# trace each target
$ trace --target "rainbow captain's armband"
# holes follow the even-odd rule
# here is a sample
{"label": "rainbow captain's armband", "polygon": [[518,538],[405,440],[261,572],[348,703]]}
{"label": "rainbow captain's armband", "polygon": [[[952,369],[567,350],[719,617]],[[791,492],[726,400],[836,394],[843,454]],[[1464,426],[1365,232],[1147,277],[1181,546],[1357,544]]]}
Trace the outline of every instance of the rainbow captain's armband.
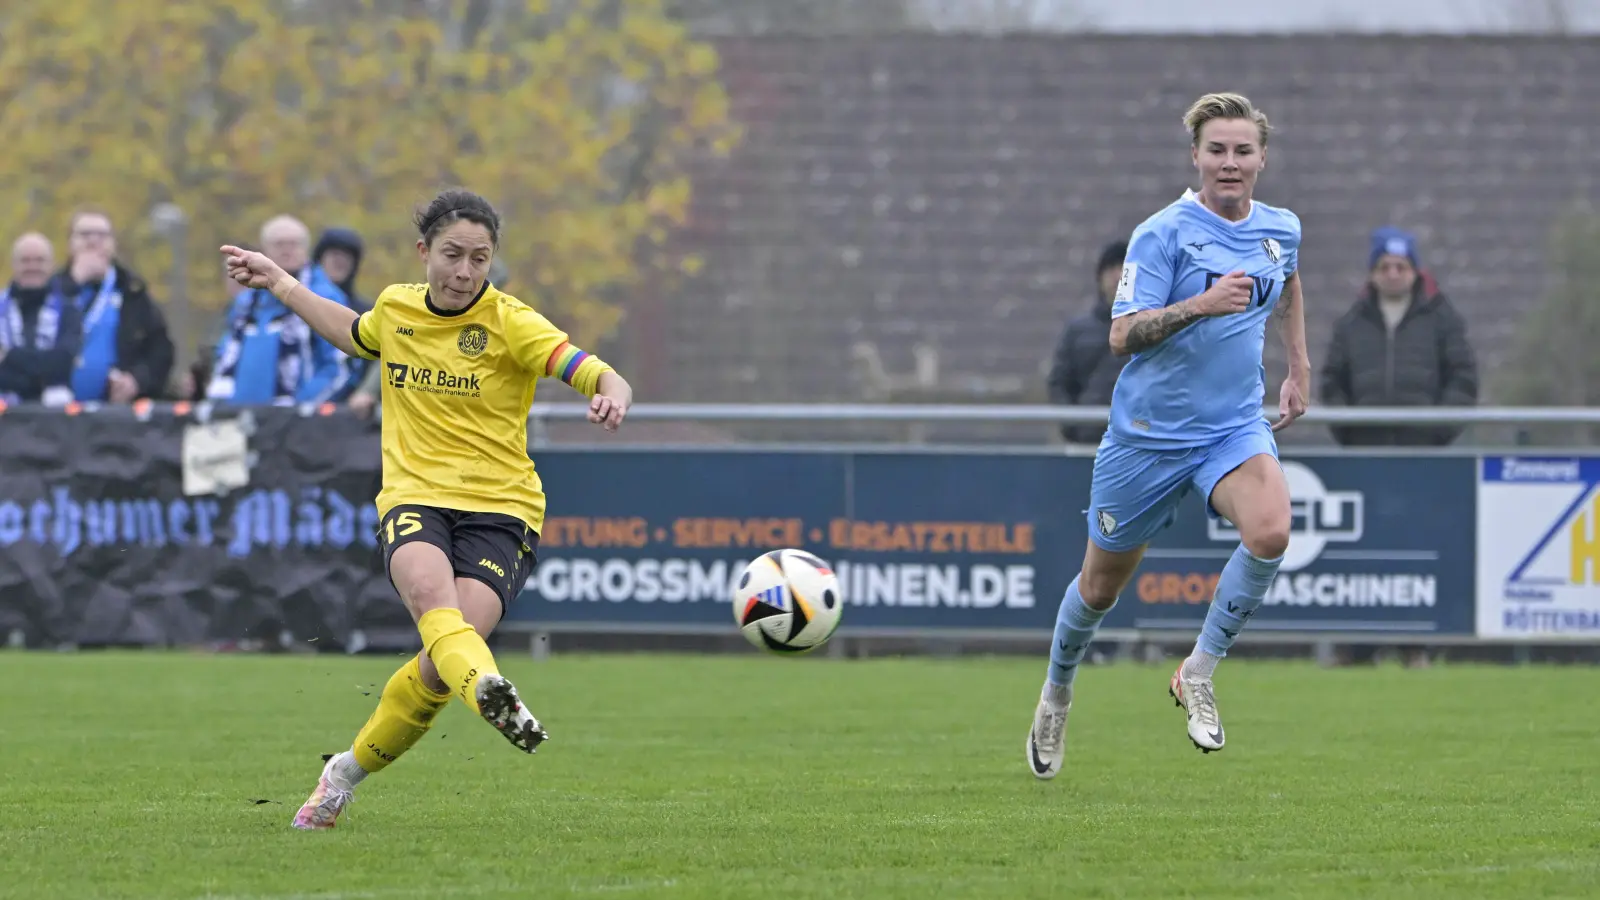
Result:
{"label": "rainbow captain's armband", "polygon": [[592,358],[591,354],[567,342],[562,342],[552,353],[547,364],[547,376],[557,378],[570,386],[578,387],[574,383],[574,379],[585,361]]}

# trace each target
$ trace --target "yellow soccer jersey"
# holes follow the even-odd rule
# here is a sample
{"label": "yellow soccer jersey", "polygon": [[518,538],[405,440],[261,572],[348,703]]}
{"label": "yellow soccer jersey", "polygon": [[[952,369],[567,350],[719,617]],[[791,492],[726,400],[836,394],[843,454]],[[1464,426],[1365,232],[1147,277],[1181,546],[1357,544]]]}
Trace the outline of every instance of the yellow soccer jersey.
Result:
{"label": "yellow soccer jersey", "polygon": [[607,364],[570,344],[568,335],[530,307],[486,283],[473,303],[461,310],[441,310],[431,302],[426,284],[398,284],[383,290],[372,309],[360,315],[352,327],[352,338],[360,354],[382,366],[382,489],[376,501],[380,518],[396,505],[417,504],[473,512],[501,513],[516,516],[536,532],[542,531],[546,503],[541,482],[527,451],[527,417],[539,376],[551,375],[592,398]]}

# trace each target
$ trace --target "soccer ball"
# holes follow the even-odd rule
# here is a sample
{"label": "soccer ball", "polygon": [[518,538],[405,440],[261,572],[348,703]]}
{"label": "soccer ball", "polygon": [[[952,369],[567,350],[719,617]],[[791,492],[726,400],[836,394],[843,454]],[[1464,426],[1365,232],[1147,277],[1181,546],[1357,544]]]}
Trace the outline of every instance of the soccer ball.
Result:
{"label": "soccer ball", "polygon": [[737,582],[733,594],[734,616],[743,636],[758,648],[781,654],[800,654],[815,649],[827,641],[839,625],[844,602],[837,578],[826,562],[809,553],[792,548],[767,552],[747,565]]}

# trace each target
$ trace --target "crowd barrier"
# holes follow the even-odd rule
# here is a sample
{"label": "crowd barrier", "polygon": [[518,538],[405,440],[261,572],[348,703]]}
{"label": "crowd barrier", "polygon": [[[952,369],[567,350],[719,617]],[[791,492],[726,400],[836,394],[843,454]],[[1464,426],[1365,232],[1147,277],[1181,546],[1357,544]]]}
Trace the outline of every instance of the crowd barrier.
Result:
{"label": "crowd barrier", "polygon": [[[550,499],[537,570],[506,616],[508,629],[732,634],[731,584],[746,561],[771,547],[804,547],[834,564],[848,602],[840,635],[1043,636],[1052,627],[1058,598],[1082,559],[1091,459],[1054,450],[978,451],[861,447],[805,450],[749,448],[540,449],[534,455]],[[35,644],[184,645],[291,634],[298,640],[344,646],[355,633],[412,630],[380,566],[374,498],[379,484],[378,425],[347,415],[269,409],[68,413],[15,409],[0,416],[0,634],[18,632]],[[1293,500],[1292,540],[1280,574],[1249,632],[1255,636],[1363,635],[1376,642],[1595,640],[1600,631],[1600,455],[1286,452],[1284,464]],[[1108,635],[1196,631],[1237,535],[1190,497],[1105,622]]]}

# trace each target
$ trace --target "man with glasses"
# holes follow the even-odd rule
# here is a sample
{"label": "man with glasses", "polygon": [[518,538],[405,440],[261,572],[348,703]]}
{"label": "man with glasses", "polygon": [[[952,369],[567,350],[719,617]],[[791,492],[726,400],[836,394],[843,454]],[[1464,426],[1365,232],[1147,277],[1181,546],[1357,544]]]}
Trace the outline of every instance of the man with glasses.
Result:
{"label": "man with glasses", "polygon": [[141,398],[165,397],[175,353],[161,309],[152,299],[145,281],[116,260],[116,237],[109,214],[97,208],[81,208],[72,215],[69,227],[69,258],[66,266],[56,274],[53,287],[75,306],[81,326],[81,343],[70,385],[75,400],[125,404]]}

